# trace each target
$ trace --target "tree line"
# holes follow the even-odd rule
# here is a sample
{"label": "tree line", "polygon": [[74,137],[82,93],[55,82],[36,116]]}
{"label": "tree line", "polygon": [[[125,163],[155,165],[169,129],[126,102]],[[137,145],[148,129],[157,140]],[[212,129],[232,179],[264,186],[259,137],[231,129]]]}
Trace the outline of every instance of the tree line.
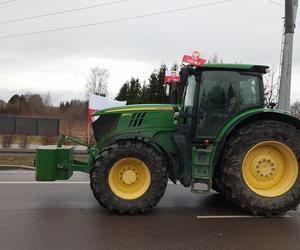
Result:
{"label": "tree line", "polygon": [[11,97],[7,103],[4,103],[2,100],[2,104],[0,107],[0,112],[3,114],[12,114],[33,115],[38,115],[42,114],[51,107],[51,102],[50,95],[48,94],[43,95],[39,94],[32,94],[28,93],[26,94],[22,94],[20,95],[16,94]]}
{"label": "tree line", "polygon": [[[75,99],[60,103],[59,107],[53,107],[51,104],[51,98],[49,94],[36,94],[28,93],[20,95],[16,94],[11,97],[7,103],[0,99],[0,114],[24,115],[31,116],[46,115],[52,117],[60,117],[70,119],[77,119],[82,120],[86,119],[86,115],[88,107],[88,100],[77,100]],[[138,78],[133,77],[125,82],[120,89],[115,99],[121,101],[127,101],[127,104],[135,104],[170,103],[170,97],[165,94],[165,87],[164,78],[167,67],[165,64],[161,64],[158,68],[153,70],[147,81],[142,81]],[[97,67],[92,67],[87,78],[86,87],[87,94],[92,93],[103,96],[107,96],[108,92],[107,87],[109,76],[109,70]],[[279,90],[278,77],[275,71],[271,69],[270,73],[265,75],[264,84],[265,82],[265,95],[266,105],[278,102],[278,94]],[[300,102],[298,101],[292,105],[291,110],[295,115],[300,116]],[[223,63],[216,54],[207,62],[210,63]],[[181,95],[184,87],[179,84],[179,98]],[[176,63],[169,69],[174,70],[178,70],[178,65]]]}
{"label": "tree line", "polygon": [[0,114],[14,115],[31,116],[37,116],[58,117],[64,119],[68,119],[87,120],[86,116],[88,105],[88,101],[85,101],[74,99],[70,101],[62,102],[60,103],[59,107],[52,106],[50,94],[34,94],[28,93],[26,94],[20,94],[22,95],[15,94],[9,99],[7,103],[0,101]]}
{"label": "tree line", "polygon": [[127,104],[141,104],[150,103],[148,104],[155,103],[169,103],[169,97],[165,95],[164,78],[165,72],[167,68],[163,63],[159,68],[154,70],[151,74],[148,80],[148,84],[146,81],[142,82],[137,78],[132,78],[124,83],[115,99],[119,101],[127,101]]}

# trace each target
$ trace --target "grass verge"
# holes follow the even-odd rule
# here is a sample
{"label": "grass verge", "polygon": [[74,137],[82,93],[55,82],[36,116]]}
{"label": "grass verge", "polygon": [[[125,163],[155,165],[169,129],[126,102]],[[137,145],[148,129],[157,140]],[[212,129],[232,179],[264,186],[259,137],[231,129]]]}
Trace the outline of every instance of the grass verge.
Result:
{"label": "grass verge", "polygon": [[[0,157],[0,165],[19,165],[30,166],[34,167],[34,157]],[[86,155],[80,155],[78,156],[74,156],[74,159],[81,161],[86,161],[88,160],[88,156]]]}

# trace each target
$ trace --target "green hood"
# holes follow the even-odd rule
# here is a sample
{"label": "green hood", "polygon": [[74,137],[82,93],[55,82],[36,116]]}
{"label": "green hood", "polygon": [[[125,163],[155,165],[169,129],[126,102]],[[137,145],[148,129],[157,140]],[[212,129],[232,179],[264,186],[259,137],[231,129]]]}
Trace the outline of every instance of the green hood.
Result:
{"label": "green hood", "polygon": [[136,111],[160,111],[167,110],[171,111],[174,107],[178,107],[180,105],[172,104],[141,104],[137,105],[130,105],[115,107],[104,109],[100,111],[94,112],[93,115],[94,116],[111,113],[122,113]]}

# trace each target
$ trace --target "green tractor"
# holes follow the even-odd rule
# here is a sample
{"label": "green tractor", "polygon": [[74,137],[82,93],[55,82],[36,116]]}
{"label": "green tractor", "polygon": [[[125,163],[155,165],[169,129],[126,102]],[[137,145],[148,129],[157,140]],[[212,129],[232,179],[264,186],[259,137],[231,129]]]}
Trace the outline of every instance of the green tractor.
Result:
{"label": "green tractor", "polygon": [[[146,212],[156,205],[165,193],[168,180],[191,188],[192,192],[203,193],[213,189],[244,210],[253,214],[271,216],[282,214],[297,207],[300,200],[299,162],[300,158],[300,121],[288,113],[272,108],[265,108],[263,76],[269,68],[265,66],[230,64],[206,64],[199,67],[186,66],[181,71],[181,84],[185,85],[181,104],[147,105],[130,105],[122,107],[105,109],[94,113],[92,127],[97,144],[88,146],[89,159],[87,163],[74,161],[69,147],[63,146],[62,139],[57,147],[42,147],[37,150],[37,180],[68,179],[74,170],[90,173],[90,185],[95,197],[103,207],[115,212],[133,214]],[[49,155],[49,150],[55,153]]]}

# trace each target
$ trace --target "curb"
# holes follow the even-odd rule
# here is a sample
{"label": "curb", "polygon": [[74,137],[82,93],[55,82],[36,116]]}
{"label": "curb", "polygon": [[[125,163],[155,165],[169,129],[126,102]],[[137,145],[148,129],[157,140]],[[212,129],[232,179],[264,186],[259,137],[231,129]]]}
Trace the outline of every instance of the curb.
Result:
{"label": "curb", "polygon": [[[36,149],[25,149],[27,150],[21,149],[5,149],[1,148],[0,150],[0,154],[36,154]],[[86,150],[74,150],[74,155],[86,155],[88,154]]]}
{"label": "curb", "polygon": [[3,170],[13,170],[17,169],[28,170],[35,170],[35,167],[28,166],[22,165],[0,165],[0,171]]}

